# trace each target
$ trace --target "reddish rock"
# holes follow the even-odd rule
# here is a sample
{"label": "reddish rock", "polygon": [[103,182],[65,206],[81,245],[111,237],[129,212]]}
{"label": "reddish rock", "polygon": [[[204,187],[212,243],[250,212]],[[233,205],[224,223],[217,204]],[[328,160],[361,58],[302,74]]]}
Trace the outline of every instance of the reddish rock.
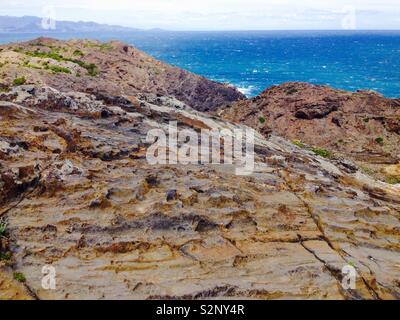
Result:
{"label": "reddish rock", "polygon": [[329,150],[333,156],[342,156],[356,161],[361,165],[366,165],[371,167],[376,176],[380,177],[380,170],[386,165],[400,162],[400,99],[388,99],[376,93],[367,91],[359,91],[354,93],[338,90],[324,86],[313,85],[305,83],[286,83],[281,85],[271,87],[255,98],[234,103],[219,110],[218,114],[228,120],[248,125],[267,135],[273,133],[291,140],[296,140],[307,145]]}

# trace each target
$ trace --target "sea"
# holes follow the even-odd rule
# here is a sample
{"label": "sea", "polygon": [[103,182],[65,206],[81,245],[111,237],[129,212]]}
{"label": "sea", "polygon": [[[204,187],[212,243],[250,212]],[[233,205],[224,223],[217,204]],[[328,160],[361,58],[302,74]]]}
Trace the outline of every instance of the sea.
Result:
{"label": "sea", "polygon": [[219,82],[232,84],[249,97],[256,96],[270,86],[290,81],[302,81],[330,86],[351,91],[361,90],[374,90],[388,97],[400,98],[400,31],[261,31],[219,32],[178,32],[154,30],[144,31],[101,33],[60,33],[54,32],[50,34],[26,33],[0,33],[0,44],[33,39],[43,35],[61,39],[72,39],[81,38],[107,41],[113,39],[122,41],[132,45],[158,59]]}

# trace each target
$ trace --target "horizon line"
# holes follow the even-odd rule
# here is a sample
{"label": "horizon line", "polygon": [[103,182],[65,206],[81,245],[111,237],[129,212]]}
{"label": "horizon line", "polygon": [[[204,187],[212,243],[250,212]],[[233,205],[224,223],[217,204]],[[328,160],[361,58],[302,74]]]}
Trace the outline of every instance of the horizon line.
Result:
{"label": "horizon line", "polygon": [[[156,31],[154,30],[169,32],[267,32],[271,31],[276,32],[294,32],[299,31],[303,32],[308,31],[340,32],[354,32],[361,31],[363,32],[368,31],[372,32],[387,31],[400,31],[400,29],[383,28],[375,29],[308,29],[304,28],[294,29],[212,29],[208,30],[200,29],[167,29],[160,27],[156,27],[146,28],[131,26],[98,22],[91,20],[61,20],[56,19],[56,22],[86,23],[92,23],[114,27],[119,27],[123,28],[132,29],[131,31]],[[0,15],[0,17],[21,18],[27,17],[43,19],[44,17],[40,16],[28,15],[17,16],[7,15]],[[38,32],[0,32],[1,33],[25,33],[29,34]],[[57,30],[44,30],[45,33],[57,33]],[[113,32],[129,32],[129,30],[125,31],[122,30],[118,31]],[[90,34],[90,31],[86,32]]]}

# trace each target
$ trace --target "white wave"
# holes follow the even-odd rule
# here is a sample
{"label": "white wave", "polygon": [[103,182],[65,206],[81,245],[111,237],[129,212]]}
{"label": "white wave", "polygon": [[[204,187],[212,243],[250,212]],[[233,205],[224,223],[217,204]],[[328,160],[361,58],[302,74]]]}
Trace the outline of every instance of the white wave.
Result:
{"label": "white wave", "polygon": [[247,96],[253,95],[252,94],[256,88],[255,86],[251,85],[247,86],[238,86],[237,89],[242,93]]}

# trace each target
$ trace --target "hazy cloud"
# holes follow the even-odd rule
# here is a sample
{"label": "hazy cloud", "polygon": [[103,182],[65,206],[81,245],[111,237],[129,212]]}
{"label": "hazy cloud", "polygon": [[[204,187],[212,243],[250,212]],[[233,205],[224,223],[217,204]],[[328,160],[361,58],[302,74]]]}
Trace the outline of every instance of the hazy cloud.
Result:
{"label": "hazy cloud", "polygon": [[177,0],[87,0],[32,0],[28,1],[16,0],[0,0],[0,15],[29,15],[42,16],[44,6],[54,6],[57,19],[75,21],[82,20],[144,28],[152,28],[156,27],[179,30],[190,30],[233,29],[237,30],[266,29],[340,29],[346,14],[352,12],[356,14],[355,25],[356,29],[400,29],[400,15],[399,0],[325,0],[321,1],[307,0],[298,1],[294,0],[203,0],[199,1]]}

